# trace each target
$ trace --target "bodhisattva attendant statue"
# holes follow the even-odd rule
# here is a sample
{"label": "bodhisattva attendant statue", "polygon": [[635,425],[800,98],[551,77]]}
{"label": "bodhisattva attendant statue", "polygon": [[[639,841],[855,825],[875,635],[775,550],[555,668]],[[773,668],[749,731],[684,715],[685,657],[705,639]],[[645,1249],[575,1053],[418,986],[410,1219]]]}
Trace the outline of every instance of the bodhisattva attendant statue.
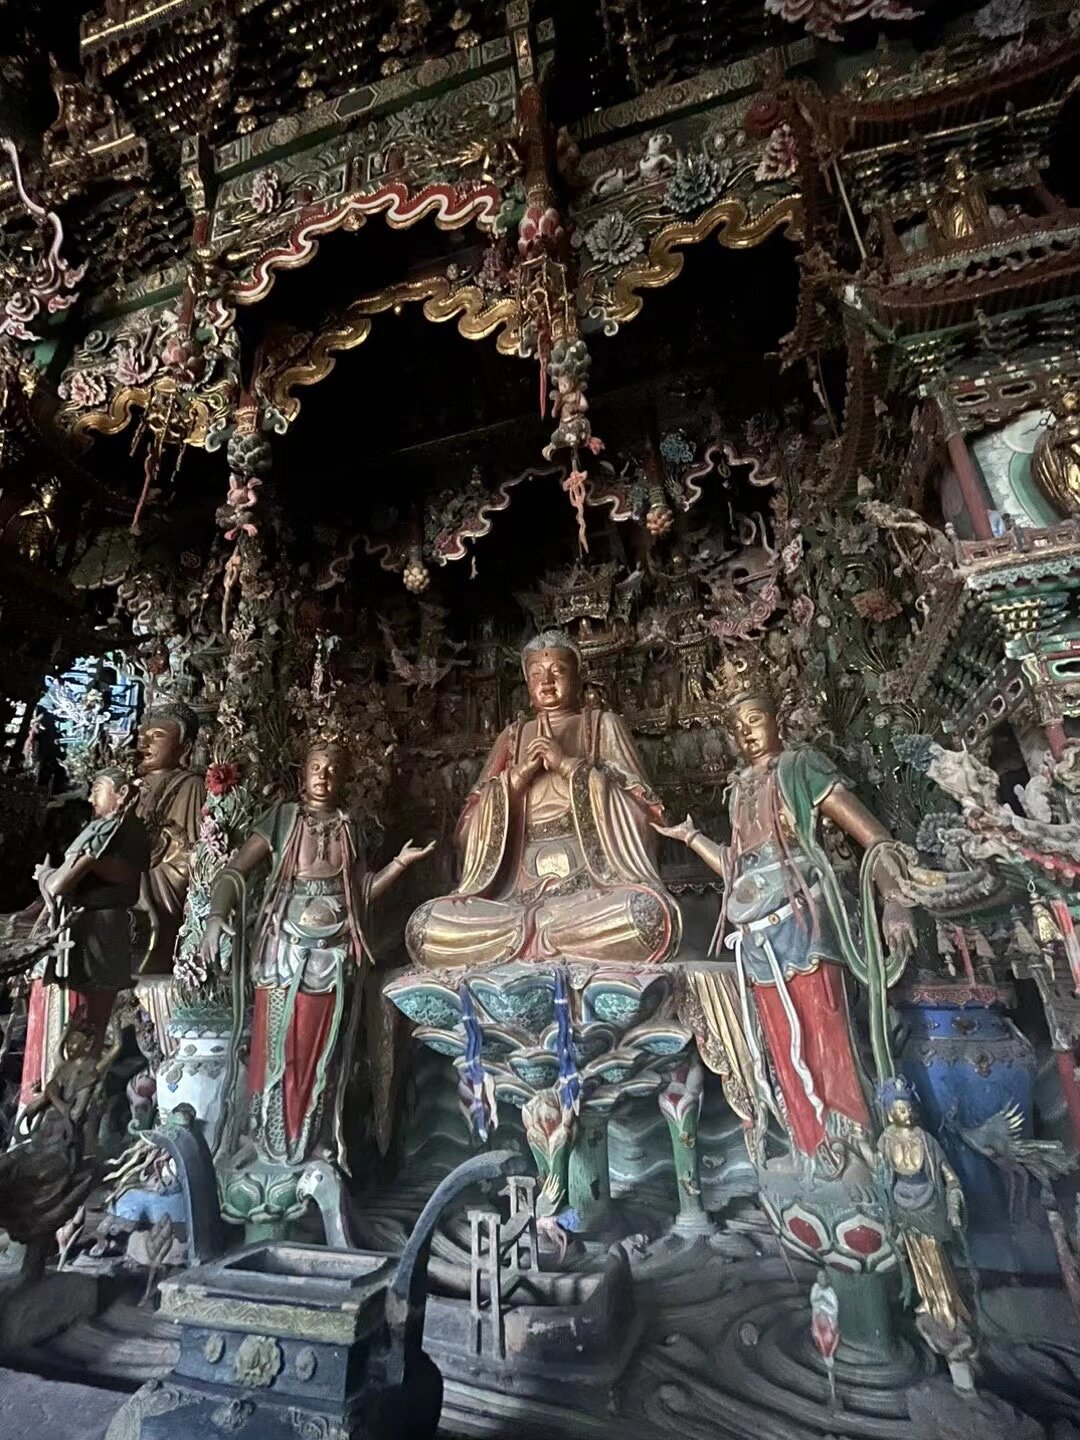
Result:
{"label": "bodhisattva attendant statue", "polygon": [[[338,1162],[345,1163],[339,1110],[344,1087],[335,1083],[332,1066],[348,997],[359,1003],[350,981],[368,952],[364,936],[368,908],[407,868],[434,848],[408,845],[377,874],[369,874],[354,820],[341,807],[348,775],[348,756],[338,743],[326,739],[313,744],[304,762],[301,800],[272,806],[217,878],[211,896],[211,913],[198,950],[205,964],[214,964],[233,917],[243,915],[248,876],[269,861],[270,871],[252,941],[248,971],[255,992],[248,1073],[249,1133],[261,1158],[297,1167],[312,1157],[320,1143],[329,1086]],[[245,964],[242,934],[233,961]],[[346,1054],[338,1070],[344,1076],[350,1067]]]}
{"label": "bodhisattva attendant statue", "polygon": [[150,832],[152,848],[151,863],[142,901],[151,918],[150,948],[140,967],[141,973],[152,975],[171,975],[175,948],[182,920],[189,881],[191,852],[198,837],[204,794],[204,778],[183,766],[198,728],[197,716],[189,707],[179,703],[157,706],[146,715],[139,731],[139,783],[136,810]]}
{"label": "bodhisattva attendant statue", "polygon": [[[744,762],[734,779],[730,797],[731,845],[722,847],[702,834],[690,819],[658,832],[683,842],[726,882],[716,940],[735,952],[743,1011],[743,1027],[754,1061],[759,1100],[783,1120],[795,1150],[833,1172],[843,1167],[846,1145],[867,1156],[873,1147],[868,1088],[854,1045],[843,970],[866,977],[865,937],[854,901],[845,895],[819,837],[819,822],[826,816],[864,849],[889,838],[887,831],[847,788],[834,764],[812,747],[785,748],[779,734],[775,708],[764,674],[751,656],[724,663],[724,678],[729,721]],[[910,917],[895,900],[891,870],[879,864],[872,878],[884,901],[883,924],[886,938],[895,955],[906,955],[915,941]],[[767,1066],[757,1041],[758,1025],[769,1056]],[[770,1073],[781,1094],[773,1097]],[[750,1014],[750,992],[758,1024]]]}
{"label": "bodhisattva attendant statue", "polygon": [[665,890],[656,867],[653,826],[663,809],[647,780],[625,724],[617,714],[582,703],[581,655],[565,632],[548,631],[530,641],[521,659],[535,717],[517,719],[500,734],[460,817],[455,837],[462,864],[461,881],[453,894],[427,902],[412,915],[406,928],[406,945],[415,963],[433,969],[560,958],[639,965],[663,962],[675,953],[682,933],[679,906]]}
{"label": "bodhisattva attendant statue", "polygon": [[70,1013],[83,1010],[82,1023],[95,1055],[100,1052],[117,993],[129,987],[133,961],[132,916],[150,860],[150,844],[146,829],[132,809],[134,789],[130,776],[118,769],[104,769],[93,778],[90,794],[92,817],[68,849],[60,866],[39,865],[35,873],[42,899],[15,919],[34,923],[36,930],[56,929],[60,938],[41,978],[35,978],[31,986],[21,1099],[25,1105],[51,1073],[58,1059],[59,1035]]}

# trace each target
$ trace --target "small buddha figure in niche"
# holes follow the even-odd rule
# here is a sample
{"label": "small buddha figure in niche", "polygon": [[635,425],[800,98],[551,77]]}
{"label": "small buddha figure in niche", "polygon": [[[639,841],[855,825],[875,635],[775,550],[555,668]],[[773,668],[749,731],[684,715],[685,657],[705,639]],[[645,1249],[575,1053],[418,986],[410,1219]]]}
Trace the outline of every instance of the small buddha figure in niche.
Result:
{"label": "small buddha figure in niche", "polygon": [[1038,440],[1031,461],[1033,478],[1050,501],[1066,517],[1080,515],[1080,391],[1069,387],[1051,404],[1055,422],[1045,430]]}
{"label": "small buddha figure in niche", "polygon": [[945,163],[941,196],[928,205],[927,216],[931,228],[942,242],[949,245],[980,238],[993,228],[993,221],[984,191],[972,174],[962,151],[954,150],[948,156]]}
{"label": "small buddha figure in niche", "polygon": [[583,699],[581,653],[565,631],[546,631],[525,645],[521,662],[534,717],[519,717],[500,733],[460,815],[455,837],[463,870],[455,893],[424,903],[407,922],[406,943],[414,963],[435,969],[513,961],[563,958],[642,965],[663,962],[676,953],[681,937],[681,915],[656,871],[654,825],[663,810],[645,775],[625,723],[618,714]]}

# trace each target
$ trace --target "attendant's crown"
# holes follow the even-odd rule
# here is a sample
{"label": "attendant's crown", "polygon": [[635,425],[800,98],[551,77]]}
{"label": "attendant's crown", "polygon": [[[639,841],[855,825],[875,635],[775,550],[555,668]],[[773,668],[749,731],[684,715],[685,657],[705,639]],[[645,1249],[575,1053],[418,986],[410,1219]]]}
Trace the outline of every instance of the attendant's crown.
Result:
{"label": "attendant's crown", "polygon": [[883,1114],[887,1117],[890,1110],[897,1101],[905,1101],[914,1107],[918,1107],[919,1099],[917,1092],[904,1076],[894,1076],[883,1081],[877,1088],[877,1096]]}
{"label": "attendant's crown", "polygon": [[760,649],[747,647],[725,649],[715,675],[715,683],[724,707],[728,709],[751,699],[762,701],[772,707],[776,704],[768,665]]}
{"label": "attendant's crown", "polygon": [[323,706],[313,715],[307,738],[309,752],[318,749],[336,749],[349,753],[358,741],[359,727],[345,704],[341,703],[340,698],[335,695],[331,701]]}

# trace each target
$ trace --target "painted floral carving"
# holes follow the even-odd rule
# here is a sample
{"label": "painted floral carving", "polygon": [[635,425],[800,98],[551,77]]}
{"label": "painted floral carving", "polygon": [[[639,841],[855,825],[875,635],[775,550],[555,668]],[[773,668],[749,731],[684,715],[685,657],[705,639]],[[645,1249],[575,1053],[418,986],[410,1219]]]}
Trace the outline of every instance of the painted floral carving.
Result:
{"label": "painted floral carving", "polygon": [[875,588],[852,595],[852,605],[860,617],[876,624],[884,623],[902,614],[902,607],[899,601],[883,588]]}
{"label": "painted floral carving", "polygon": [[667,202],[671,209],[682,215],[692,215],[703,209],[717,199],[726,184],[730,171],[730,167],[703,154],[680,156],[666,192]]}
{"label": "painted floral carving", "polygon": [[107,388],[103,379],[98,375],[76,370],[61,388],[61,394],[75,407],[81,409],[95,408],[104,405],[107,397]]}
{"label": "painted floral carving", "polygon": [[218,763],[210,766],[206,773],[206,787],[209,794],[216,796],[223,796],[236,787],[242,779],[241,767],[235,763]]}
{"label": "painted floral carving", "polygon": [[117,383],[123,387],[140,387],[146,384],[158,370],[158,359],[147,352],[144,345],[133,339],[117,348],[114,373]]}
{"label": "painted floral carving", "polygon": [[528,205],[520,223],[518,238],[518,249],[523,259],[534,255],[543,244],[556,245],[564,238],[565,231],[561,217],[557,209],[552,206]]}
{"label": "painted floral carving", "polygon": [[162,364],[172,372],[179,383],[191,386],[197,385],[206,373],[207,361],[202,348],[194,339],[176,332],[168,336],[162,351]]}
{"label": "painted floral carving", "polygon": [[782,123],[771,132],[760,162],[755,172],[755,179],[765,183],[787,179],[796,173],[798,162],[798,155],[794,133],[788,123]]}
{"label": "painted floral carving", "polygon": [[284,1357],[279,1343],[273,1336],[247,1335],[236,1351],[233,1364],[235,1378],[241,1385],[264,1388],[271,1386],[282,1368]]}
{"label": "painted floral carving", "polygon": [[271,168],[258,172],[253,183],[251,199],[252,209],[260,216],[268,216],[280,207],[282,200],[282,188],[280,176],[276,169]]}
{"label": "painted floral carving", "polygon": [[620,211],[615,210],[597,220],[585,233],[584,242],[593,260],[602,265],[619,266],[627,263],[644,250],[644,240]]}

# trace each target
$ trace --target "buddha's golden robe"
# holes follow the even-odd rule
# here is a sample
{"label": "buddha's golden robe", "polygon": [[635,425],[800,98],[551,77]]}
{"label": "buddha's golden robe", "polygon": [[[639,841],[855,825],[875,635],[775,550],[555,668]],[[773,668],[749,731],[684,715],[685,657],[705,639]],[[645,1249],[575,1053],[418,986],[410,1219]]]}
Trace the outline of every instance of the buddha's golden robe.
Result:
{"label": "buddha's golden robe", "polygon": [[656,867],[654,822],[663,809],[648,783],[628,731],[618,714],[587,708],[578,713],[551,717],[551,733],[562,751],[576,761],[568,778],[541,770],[524,794],[514,797],[508,784],[511,769],[521,764],[538,733],[536,720],[516,721],[500,734],[460,817],[455,838],[462,860],[462,878],[454,894],[427,902],[412,915],[406,929],[406,945],[414,962],[434,969],[520,960],[576,959],[641,965],[662,962],[675,954],[682,935],[678,903],[665,890]]}

